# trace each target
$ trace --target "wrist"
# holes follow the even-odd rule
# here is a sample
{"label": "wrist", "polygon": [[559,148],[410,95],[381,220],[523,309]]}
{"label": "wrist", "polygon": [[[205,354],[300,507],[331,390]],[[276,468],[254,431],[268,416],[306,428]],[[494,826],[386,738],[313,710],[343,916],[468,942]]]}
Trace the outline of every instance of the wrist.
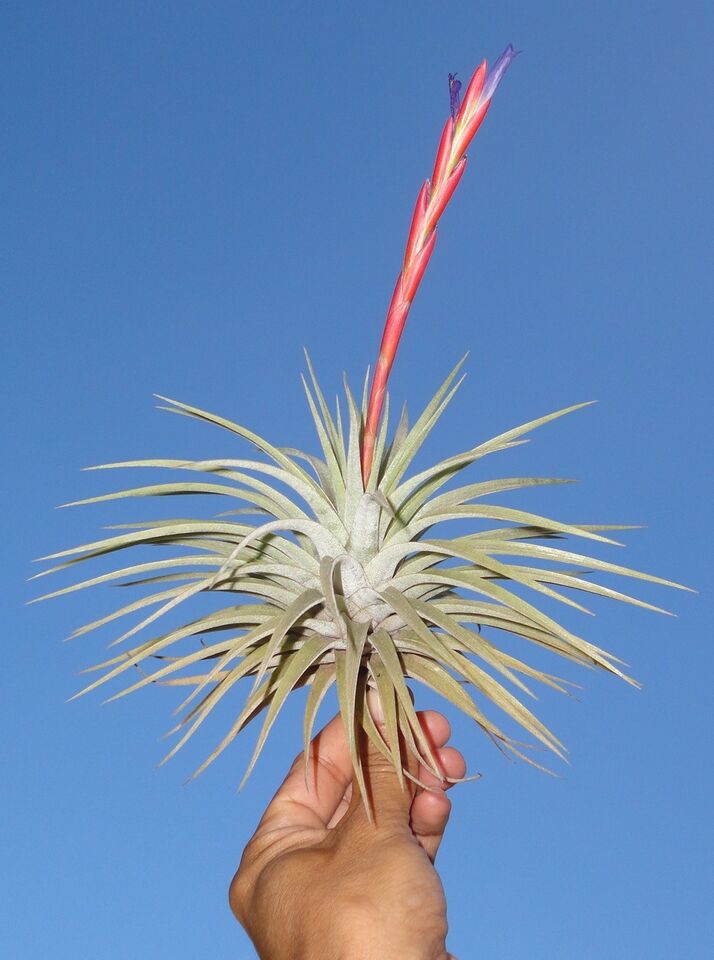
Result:
{"label": "wrist", "polygon": [[309,954],[303,960],[385,960],[385,958],[404,960],[453,960],[445,949],[443,939],[417,936],[413,931],[407,930],[396,932],[375,926],[367,930],[357,928],[352,930],[350,935],[338,941],[332,941],[332,952]]}

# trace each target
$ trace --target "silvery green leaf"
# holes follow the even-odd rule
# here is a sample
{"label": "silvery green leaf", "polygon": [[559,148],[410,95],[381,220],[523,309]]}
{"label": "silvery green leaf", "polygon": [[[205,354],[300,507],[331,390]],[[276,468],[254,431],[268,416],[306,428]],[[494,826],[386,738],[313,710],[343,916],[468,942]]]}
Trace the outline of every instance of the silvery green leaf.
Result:
{"label": "silvery green leaf", "polygon": [[[568,482],[541,477],[470,478],[450,490],[446,485],[488,455],[526,443],[525,434],[587,404],[565,408],[503,433],[409,476],[406,471],[458,388],[458,364],[410,428],[405,411],[392,436],[387,415],[378,429],[367,493],[362,479],[361,448],[366,391],[361,411],[345,383],[348,422],[344,425],[338,401],[332,416],[308,358],[308,379],[302,380],[317,436],[318,454],[273,445],[239,424],[176,401],[167,401],[171,411],[217,425],[256,447],[269,462],[243,458],[129,460],[92,469],[149,468],[174,473],[158,482],[83,498],[73,504],[185,496],[192,507],[213,503],[216,494],[246,503],[217,517],[187,516],[111,524],[108,536],[44,557],[53,564],[35,576],[70,574],[80,562],[109,561],[121,550],[139,551],[136,562],[46,592],[40,600],[104,585],[147,591],[73,631],[79,637],[135,613],[143,618],[109,645],[134,643],[83,672],[98,675],[81,694],[134,670],[133,680],[110,700],[155,684],[189,689],[177,711],[182,717],[171,732],[180,735],[167,760],[197,731],[218,705],[236,695],[242,679],[254,681],[222,740],[195,773],[199,773],[218,757],[253,718],[265,714],[247,777],[291,691],[308,687],[303,734],[306,763],[317,712],[329,688],[335,684],[357,785],[368,803],[360,746],[363,735],[393,764],[398,777],[418,781],[406,761],[409,755],[439,777],[438,764],[411,699],[407,678],[425,685],[471,717],[499,748],[533,763],[518,743],[487,718],[483,703],[492,703],[543,745],[562,757],[563,745],[510,690],[534,696],[536,683],[564,693],[572,684],[504,650],[500,640],[511,637],[585,667],[604,670],[630,682],[618,658],[586,640],[524,596],[557,600],[576,612],[586,610],[571,595],[603,597],[664,613],[655,605],[596,582],[598,574],[630,577],[662,586],[682,587],[672,581],[570,550],[568,540],[574,537],[608,549],[617,543],[606,534],[631,529],[631,525],[566,522],[482,500],[526,488]],[[210,592],[223,608],[174,624],[173,615],[191,607],[198,595]],[[469,525],[458,537],[438,537],[433,528],[455,520]],[[367,702],[372,695],[380,700],[385,722],[376,725]],[[170,615],[170,627],[154,637],[148,627]],[[162,557],[153,561],[144,555],[150,548]]]}

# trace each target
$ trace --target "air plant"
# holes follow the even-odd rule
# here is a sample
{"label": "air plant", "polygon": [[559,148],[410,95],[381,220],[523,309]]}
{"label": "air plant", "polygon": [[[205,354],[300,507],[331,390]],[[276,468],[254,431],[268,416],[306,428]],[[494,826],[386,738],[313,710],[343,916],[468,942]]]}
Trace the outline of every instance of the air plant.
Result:
{"label": "air plant", "polygon": [[[462,99],[457,77],[449,75],[450,115],[443,129],[432,174],[419,191],[401,269],[388,312],[370,390],[369,375],[359,404],[345,382],[345,408],[328,406],[309,359],[303,384],[322,455],[279,448],[237,423],[165,397],[163,409],[213,424],[256,447],[262,458],[152,459],[108,464],[90,469],[140,468],[177,471],[179,478],[78,501],[89,504],[130,497],[219,495],[241,505],[212,519],[175,519],[129,524],[105,538],[42,558],[59,562],[38,577],[134,547],[154,546],[162,558],[137,562],[46,594],[42,600],[101,584],[146,585],[151,592],[75,631],[77,637],[135,613],[141,619],[113,641],[117,653],[91,669],[100,675],[76,696],[131,673],[133,681],[110,700],[158,683],[186,688],[171,758],[244,678],[253,682],[229,730],[193,776],[205,769],[255,716],[264,715],[247,778],[288,695],[299,686],[308,688],[304,718],[305,758],[319,706],[334,685],[359,787],[366,798],[359,746],[361,731],[391,760],[401,782],[411,754],[440,778],[441,773],[413,706],[408,681],[425,685],[468,715],[502,751],[535,762],[489,713],[494,705],[543,747],[562,757],[564,746],[523,702],[533,681],[565,693],[568,683],[502,650],[496,639],[504,633],[587,667],[602,669],[631,683],[620,660],[567,629],[534,603],[541,596],[584,611],[563,589],[607,597],[655,610],[660,608],[595,582],[593,573],[611,574],[678,587],[670,581],[588,556],[562,544],[565,537],[612,545],[606,534],[627,526],[570,524],[490,502],[494,494],[569,481],[534,476],[472,481],[453,488],[448,483],[485,457],[521,444],[532,430],[587,405],[579,404],[542,416],[413,474],[407,471],[458,388],[460,362],[411,426],[405,410],[391,433],[386,386],[409,309],[436,243],[437,225],[464,172],[468,148],[515,53],[510,45],[489,71],[485,62],[474,72]],[[138,642],[138,635],[201,592],[225,595],[226,606]],[[440,524],[453,520],[481,522],[481,528],[449,538],[439,534]],[[379,698],[384,724],[377,727],[368,706],[368,694]]]}

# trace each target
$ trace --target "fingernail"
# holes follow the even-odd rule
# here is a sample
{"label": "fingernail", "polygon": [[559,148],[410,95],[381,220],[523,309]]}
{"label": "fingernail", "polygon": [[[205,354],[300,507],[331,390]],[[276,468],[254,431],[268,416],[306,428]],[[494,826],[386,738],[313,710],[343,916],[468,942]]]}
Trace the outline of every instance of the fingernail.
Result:
{"label": "fingernail", "polygon": [[375,689],[369,689],[367,693],[367,700],[368,708],[373,719],[376,724],[384,724],[384,715],[381,700],[378,693]]}

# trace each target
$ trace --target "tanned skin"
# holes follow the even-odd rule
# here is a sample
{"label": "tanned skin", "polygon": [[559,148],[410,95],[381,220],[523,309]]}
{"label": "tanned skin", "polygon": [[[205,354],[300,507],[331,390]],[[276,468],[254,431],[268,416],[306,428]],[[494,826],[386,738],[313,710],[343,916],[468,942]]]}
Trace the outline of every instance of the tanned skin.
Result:
{"label": "tanned skin", "polygon": [[[431,790],[420,789],[407,781],[403,791],[389,762],[369,744],[361,744],[365,775],[375,817],[370,823],[355,783],[341,718],[335,717],[313,740],[306,783],[303,754],[296,759],[245,850],[229,894],[231,908],[253,942],[262,960],[454,960],[445,948],[447,928],[445,894],[433,864],[451,811],[446,782],[440,782],[421,766],[411,769]],[[451,731],[444,715],[426,710],[418,715],[445,776],[460,778],[465,774],[465,760],[457,750],[446,745]],[[378,710],[371,710],[379,723]]]}

